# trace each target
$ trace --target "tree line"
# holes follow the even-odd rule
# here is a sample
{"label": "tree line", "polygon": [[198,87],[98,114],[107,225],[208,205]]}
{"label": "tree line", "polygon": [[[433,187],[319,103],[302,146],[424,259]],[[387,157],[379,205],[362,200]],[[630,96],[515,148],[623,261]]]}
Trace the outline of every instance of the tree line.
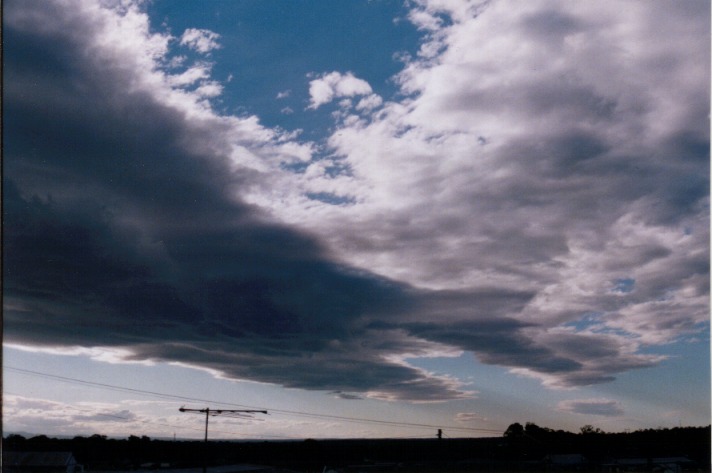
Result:
{"label": "tree line", "polygon": [[709,425],[705,427],[686,427],[643,429],[627,432],[608,433],[591,425],[583,425],[578,433],[541,427],[528,421],[525,425],[518,423],[511,424],[504,433],[511,456],[521,458],[552,454],[581,454],[594,463],[602,463],[611,458],[626,458],[687,457],[699,464],[709,465],[711,438]]}

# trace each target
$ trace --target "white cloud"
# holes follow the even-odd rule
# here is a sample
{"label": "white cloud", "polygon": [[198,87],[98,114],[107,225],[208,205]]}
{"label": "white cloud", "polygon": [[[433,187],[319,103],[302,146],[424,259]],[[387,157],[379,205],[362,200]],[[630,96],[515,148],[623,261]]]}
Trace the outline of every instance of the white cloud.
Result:
{"label": "white cloud", "polygon": [[[111,403],[84,402],[73,404],[10,394],[5,394],[3,404],[4,430],[11,432],[23,432],[32,434],[57,435],[75,435],[78,431],[85,435],[97,434],[108,435],[124,435],[128,431],[141,434],[146,432],[152,435],[163,435],[163,431],[157,416],[153,417],[138,414],[125,406],[123,402]],[[169,403],[162,403],[158,408],[164,407]],[[171,410],[176,409],[171,402]],[[156,404],[152,408],[157,409]]]}
{"label": "white cloud", "polygon": [[221,95],[223,88],[218,82],[214,81],[206,81],[202,83],[197,87],[194,93],[201,97],[210,98],[215,97]]}
{"label": "white cloud", "polygon": [[[639,354],[643,346],[667,343],[705,328],[709,314],[707,171],[709,45],[698,38],[710,36],[702,3],[681,10],[668,5],[635,2],[622,9],[616,2],[579,3],[548,1],[520,3],[492,2],[484,6],[468,2],[421,1],[410,18],[430,34],[418,58],[411,58],[397,79],[406,100],[386,102],[366,120],[339,110],[340,125],[328,143],[350,172],[342,178],[327,176],[325,168],[313,167],[297,181],[300,188],[333,186],[354,196],[355,205],[340,208],[293,198],[272,211],[282,219],[320,233],[347,262],[422,288],[466,291],[481,287],[516,287],[536,294],[522,310],[509,314],[518,320],[540,326],[526,331],[537,343],[580,364],[579,372],[548,372],[519,366],[515,372],[536,376],[552,387],[586,384],[610,380],[615,373],[658,363],[663,357]],[[337,98],[341,75],[333,72],[310,82],[311,109]],[[614,280],[634,280],[634,292],[610,291]],[[611,351],[599,359],[583,348],[600,342]],[[597,327],[575,326],[591,312],[601,312]],[[507,361],[483,354],[483,359],[506,365]],[[468,318],[488,310],[474,306]],[[569,333],[565,344],[552,333]],[[356,107],[368,110],[368,95]]]}
{"label": "white cloud", "polygon": [[470,423],[480,421],[486,421],[487,419],[481,415],[477,413],[473,412],[461,412],[456,414],[455,421],[459,423]]}
{"label": "white cloud", "polygon": [[380,106],[383,102],[382,98],[378,95],[372,94],[360,99],[356,106],[356,109],[362,111],[370,111]]}
{"label": "white cloud", "polygon": [[56,346],[36,346],[8,343],[5,344],[7,347],[27,352],[44,353],[52,355],[65,356],[85,356],[93,360],[114,364],[135,363],[149,366],[155,364],[149,360],[137,360],[127,361],[131,353],[129,350],[115,347],[94,347],[72,346],[63,346],[59,340]]}
{"label": "white cloud", "polygon": [[206,54],[221,47],[218,41],[220,35],[209,30],[203,29],[189,28],[185,30],[180,39],[180,44],[188,47],[200,53]]}
{"label": "white cloud", "polygon": [[203,80],[210,77],[211,68],[205,65],[196,65],[179,74],[174,75],[169,77],[170,84],[179,87],[193,84],[198,81]]}
{"label": "white cloud", "polygon": [[309,84],[310,104],[308,108],[315,109],[327,103],[331,102],[335,98],[350,97],[361,95],[367,95],[372,93],[371,86],[365,81],[356,77],[350,72],[343,74],[337,71],[323,74],[316,79],[311,80]]}

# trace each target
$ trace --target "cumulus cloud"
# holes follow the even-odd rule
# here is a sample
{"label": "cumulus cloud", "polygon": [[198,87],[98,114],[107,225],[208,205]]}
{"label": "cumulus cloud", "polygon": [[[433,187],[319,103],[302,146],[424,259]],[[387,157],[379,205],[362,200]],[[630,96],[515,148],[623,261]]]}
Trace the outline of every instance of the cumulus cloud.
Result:
{"label": "cumulus cloud", "polygon": [[220,35],[209,30],[203,29],[189,28],[185,30],[180,39],[180,44],[188,47],[191,49],[203,54],[208,54],[213,50],[218,49],[221,47],[218,41]]}
{"label": "cumulus cloud", "polygon": [[310,104],[308,108],[315,109],[337,98],[348,97],[352,97],[362,95],[368,95],[372,93],[371,86],[365,81],[356,77],[350,72],[343,74],[337,71],[332,72],[320,75],[317,79],[311,80],[309,84]]}
{"label": "cumulus cloud", "polygon": [[586,415],[593,415],[611,417],[619,416],[623,415],[624,411],[620,403],[614,400],[602,399],[584,399],[582,400],[569,400],[561,401],[558,405],[558,409],[561,411]]}
{"label": "cumulus cloud", "polygon": [[[408,59],[397,78],[398,98],[383,102],[363,79],[336,71],[317,76],[309,84],[311,110],[340,98],[357,103],[355,110],[344,108],[325,149],[286,133],[261,126],[258,117],[217,115],[206,100],[222,93],[204,64],[175,71],[169,36],[150,32],[148,17],[136,7],[114,10],[87,2],[69,10],[54,2],[7,2],[5,5],[4,304],[5,337],[10,343],[50,347],[107,347],[126,361],[175,361],[212,370],[224,376],[337,393],[426,402],[473,397],[460,382],[408,366],[405,358],[472,351],[481,362],[499,365],[557,388],[607,382],[623,371],[652,366],[664,358],[646,354],[644,348],[705,330],[709,315],[708,128],[709,78],[708,3],[632,3],[624,10],[617,3],[493,2],[483,9],[466,2],[416,2],[412,18],[426,33],[421,54]],[[215,47],[216,35],[188,29],[181,42],[205,54]]]}

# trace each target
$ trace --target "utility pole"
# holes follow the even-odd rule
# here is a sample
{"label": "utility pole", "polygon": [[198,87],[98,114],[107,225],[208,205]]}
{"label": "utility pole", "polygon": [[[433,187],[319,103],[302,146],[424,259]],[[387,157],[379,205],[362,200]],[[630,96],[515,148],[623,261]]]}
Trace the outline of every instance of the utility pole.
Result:
{"label": "utility pole", "polygon": [[182,407],[178,411],[183,412],[205,413],[205,429],[204,444],[203,467],[203,473],[206,473],[207,469],[207,453],[208,431],[209,417],[214,416],[225,415],[231,417],[250,417],[249,414],[259,413],[268,414],[268,411],[264,410],[244,410],[214,409],[212,410],[208,407],[204,409],[189,409]]}

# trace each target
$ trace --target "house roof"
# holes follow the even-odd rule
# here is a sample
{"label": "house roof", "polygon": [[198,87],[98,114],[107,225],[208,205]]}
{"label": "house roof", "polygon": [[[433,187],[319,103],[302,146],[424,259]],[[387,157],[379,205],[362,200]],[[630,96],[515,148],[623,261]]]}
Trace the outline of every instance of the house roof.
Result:
{"label": "house roof", "polygon": [[2,458],[4,467],[39,467],[66,466],[77,463],[71,452],[22,452],[2,451]]}

